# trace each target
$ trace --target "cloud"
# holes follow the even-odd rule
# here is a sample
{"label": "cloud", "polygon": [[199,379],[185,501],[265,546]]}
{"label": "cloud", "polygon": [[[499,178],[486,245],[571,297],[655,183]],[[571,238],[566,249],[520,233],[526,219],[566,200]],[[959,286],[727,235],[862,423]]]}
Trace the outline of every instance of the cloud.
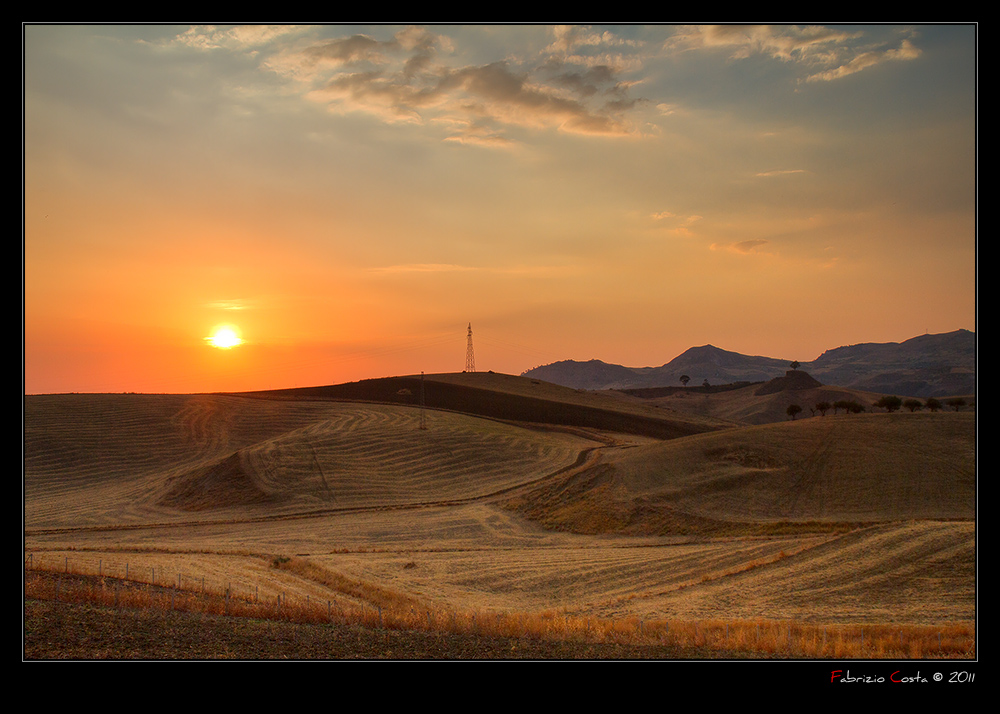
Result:
{"label": "cloud", "polygon": [[691,215],[681,216],[669,211],[660,211],[649,215],[656,222],[674,219],[667,230],[670,234],[687,237],[692,235],[690,227],[703,218],[701,215]]}
{"label": "cloud", "polygon": [[725,250],[746,255],[751,253],[761,246],[770,242],[765,239],[752,239],[738,242],[725,244],[713,243],[708,246],[711,251]]}
{"label": "cloud", "polygon": [[578,56],[577,51],[584,48],[589,49],[623,48],[625,47],[634,48],[643,46],[640,41],[625,39],[608,30],[596,31],[589,26],[571,25],[557,25],[552,27],[553,40],[545,50],[552,54],[571,56]]}
{"label": "cloud", "polygon": [[769,177],[793,174],[807,173],[802,169],[786,169],[784,170],[775,170],[762,172],[758,172],[755,176],[760,177]]}
{"label": "cloud", "polygon": [[699,38],[703,46],[728,48],[732,50],[731,56],[735,58],[745,58],[755,54],[760,54],[784,61],[826,61],[837,48],[861,35],[824,27],[810,26],[802,28],[794,26],[742,25],[710,25],[696,29],[692,36]]}
{"label": "cloud", "polygon": [[250,304],[249,301],[241,299],[233,299],[229,300],[221,300],[213,302],[207,304],[207,307],[211,309],[233,311],[245,310],[250,308]]}
{"label": "cloud", "polygon": [[382,275],[433,274],[474,272],[484,274],[546,278],[575,273],[580,269],[576,266],[562,263],[558,265],[536,265],[524,264],[505,266],[494,265],[487,267],[476,267],[464,265],[440,263],[412,263],[378,267],[369,269],[370,273]]}
{"label": "cloud", "polygon": [[403,264],[373,268],[369,272],[381,274],[427,273],[458,272],[471,271],[476,269],[471,267],[453,264],[444,264],[429,263],[425,264]]}
{"label": "cloud", "polygon": [[279,39],[299,34],[307,28],[294,25],[248,25],[221,29],[211,25],[198,25],[189,28],[175,37],[172,44],[204,50],[225,49],[237,51],[251,49],[270,44]]}
{"label": "cloud", "polygon": [[747,254],[752,252],[757,248],[768,243],[768,241],[764,239],[753,239],[735,243],[729,246],[729,249],[738,253]]}
{"label": "cloud", "polygon": [[[609,32],[594,32],[586,28],[555,28],[552,48],[536,56],[508,57],[485,63],[463,63],[456,59],[451,38],[420,27],[403,28],[385,39],[362,33],[312,40],[298,28],[235,28],[223,30],[208,26],[188,29],[176,38],[177,44],[204,50],[220,48],[260,51],[260,67],[275,74],[312,101],[323,103],[334,113],[363,112],[389,123],[406,122],[423,126],[447,125],[452,131],[441,140],[485,146],[509,147],[511,140],[506,134],[513,128],[536,130],[550,129],[582,135],[603,136],[634,135],[626,115],[640,102],[629,94],[635,82],[621,80],[618,67],[625,62],[609,56],[566,54],[571,50],[632,46],[630,41],[619,39]],[[313,34],[327,28],[312,29]]]}
{"label": "cloud", "polygon": [[[326,37],[342,30],[335,26],[308,27],[264,25],[226,28],[201,25],[178,34],[176,44],[203,50],[223,48],[257,58],[260,68],[287,82],[284,89],[321,104],[336,114],[365,113],[384,123],[404,123],[427,130],[442,129],[436,139],[459,145],[508,149],[544,130],[598,137],[638,137],[649,122],[639,111],[648,100],[635,94],[642,85],[656,81],[646,65],[664,50],[722,52],[737,60],[759,55],[804,68],[798,81],[817,82],[842,78],[885,62],[912,59],[920,52],[908,38],[867,38],[872,30],[858,31],[816,26],[712,25],[665,28],[673,35],[658,47],[610,29],[561,25],[548,28],[549,40],[541,49],[510,53],[485,61],[468,61],[474,51],[460,43],[461,29],[438,31],[426,27],[385,28]],[[661,116],[676,114],[684,104],[675,100],[654,104]]]}
{"label": "cloud", "polygon": [[625,135],[630,131],[619,115],[628,106],[610,103],[594,110],[584,102],[534,80],[527,71],[519,71],[506,61],[456,68],[431,68],[429,59],[421,60],[416,66],[423,67],[418,76],[409,74],[415,68],[409,57],[402,68],[386,71],[378,69],[336,75],[311,95],[315,99],[328,102],[338,111],[364,111],[392,120],[404,119],[420,123],[428,119],[448,120],[457,126],[477,127],[467,138],[471,141],[481,141],[484,127],[492,126],[494,138],[499,136],[500,127],[554,128],[578,134]]}
{"label": "cloud", "polygon": [[463,121],[452,118],[440,120],[441,122],[450,124],[453,129],[452,133],[445,137],[444,141],[467,145],[473,145],[497,149],[515,149],[520,148],[518,144],[495,130],[474,121]]}
{"label": "cloud", "polygon": [[913,60],[920,55],[920,50],[907,38],[900,39],[897,47],[886,46],[888,42],[869,40],[864,32],[817,26],[726,25],[707,25],[684,28],[665,43],[665,48],[682,50],[699,49],[726,49],[732,59],[745,59],[755,55],[761,55],[784,62],[800,64],[809,68],[810,73],[803,78],[804,82],[833,81],[889,61]]}
{"label": "cloud", "polygon": [[584,134],[624,135],[630,132],[615,113],[591,109],[583,102],[537,82],[526,72],[519,72],[503,60],[483,66],[463,68],[450,74],[442,82],[441,86],[462,94],[453,107],[463,107],[479,116],[503,123],[536,128],[557,127],[565,131]]}
{"label": "cloud", "polygon": [[354,35],[352,36],[315,44],[302,51],[303,58],[310,63],[329,63],[336,66],[354,64],[365,61],[380,63],[387,61],[385,55],[387,48],[393,47],[394,43],[380,42],[364,35]]}
{"label": "cloud", "polygon": [[904,61],[916,59],[922,52],[907,40],[903,40],[900,48],[865,52],[854,57],[848,62],[832,69],[814,74],[806,78],[806,82],[829,81],[842,78],[889,61]]}

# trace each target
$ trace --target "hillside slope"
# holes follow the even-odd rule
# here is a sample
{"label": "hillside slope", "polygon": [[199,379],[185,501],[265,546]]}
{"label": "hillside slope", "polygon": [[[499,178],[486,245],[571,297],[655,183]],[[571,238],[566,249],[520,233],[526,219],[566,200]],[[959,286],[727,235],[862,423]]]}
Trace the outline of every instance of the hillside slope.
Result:
{"label": "hillside slope", "polygon": [[437,410],[424,413],[411,407],[353,402],[251,399],[230,395],[63,395],[25,398],[24,522],[28,528],[125,524],[284,513],[318,509],[374,508],[472,497],[526,483],[574,463],[583,451],[601,442],[563,431],[526,428],[495,420]]}
{"label": "hillside slope", "polygon": [[815,412],[815,406],[821,402],[833,404],[839,401],[854,401],[868,411],[881,395],[833,386],[824,386],[804,371],[794,370],[767,382],[729,388],[687,388],[673,387],[639,390],[629,390],[628,394],[636,395],[654,405],[677,412],[684,412],[745,425],[757,425],[789,420],[788,407],[793,404],[802,407],[801,417],[807,418]]}
{"label": "hillside slope", "polygon": [[897,413],[830,416],[693,436],[686,439],[606,452],[602,461],[586,471],[545,485],[520,499],[509,500],[508,507],[551,528],[587,533],[616,533],[634,535],[701,534],[746,534],[829,528],[837,524],[930,518],[971,519],[975,517],[976,470],[975,463],[975,415],[958,413],[919,414]]}
{"label": "hillside slope", "polygon": [[383,378],[336,385],[250,393],[245,395],[270,400],[359,400],[443,409],[479,416],[528,423],[581,427],[661,439],[668,439],[732,427],[732,423],[714,417],[682,411],[675,412],[638,400],[623,400],[610,395],[587,392],[524,377],[485,372],[481,373],[455,373]]}

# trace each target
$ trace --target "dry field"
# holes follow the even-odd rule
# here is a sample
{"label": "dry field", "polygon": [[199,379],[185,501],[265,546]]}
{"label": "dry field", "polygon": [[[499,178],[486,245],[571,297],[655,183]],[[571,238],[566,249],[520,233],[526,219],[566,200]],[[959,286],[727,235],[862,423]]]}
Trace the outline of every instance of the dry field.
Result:
{"label": "dry field", "polygon": [[371,382],[371,397],[312,389],[245,395],[29,395],[24,402],[24,560],[30,568],[132,580],[259,603],[308,604],[334,614],[409,613],[416,628],[458,622],[516,621],[525,633],[540,619],[594,631],[603,623],[628,622],[632,628],[711,622],[829,626],[942,627],[976,621],[976,422],[974,413],[828,415],[752,427],[608,395],[581,393],[500,374],[429,376],[423,409],[417,399],[419,380]]}

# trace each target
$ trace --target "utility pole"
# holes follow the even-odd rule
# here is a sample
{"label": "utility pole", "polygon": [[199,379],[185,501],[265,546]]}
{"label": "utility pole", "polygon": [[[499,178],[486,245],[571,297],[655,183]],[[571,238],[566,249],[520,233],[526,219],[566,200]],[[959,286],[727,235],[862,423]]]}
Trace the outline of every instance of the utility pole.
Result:
{"label": "utility pole", "polygon": [[468,327],[467,350],[465,372],[476,372],[474,355],[471,325],[471,321]]}
{"label": "utility pole", "polygon": [[419,430],[426,430],[425,409],[424,382],[424,372],[421,370],[420,389],[420,417]]}

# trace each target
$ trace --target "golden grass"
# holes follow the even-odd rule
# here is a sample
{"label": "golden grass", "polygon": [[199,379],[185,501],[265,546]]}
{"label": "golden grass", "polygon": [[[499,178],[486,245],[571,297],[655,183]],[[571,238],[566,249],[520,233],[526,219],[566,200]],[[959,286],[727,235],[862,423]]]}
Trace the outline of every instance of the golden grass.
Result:
{"label": "golden grass", "polygon": [[[45,597],[78,597],[125,606],[187,609],[256,617],[551,639],[677,645],[753,657],[917,658],[975,656],[974,625],[877,625],[881,617],[909,623],[967,622],[975,617],[975,546],[976,422],[973,414],[880,414],[820,417],[685,437],[664,443],[635,438],[626,449],[614,438],[574,427],[519,428],[506,422],[432,410],[429,430],[418,429],[419,412],[399,405],[247,399],[233,396],[67,395],[26,400],[25,435],[25,540],[37,569],[64,574],[56,593],[28,575],[24,588]],[[272,563],[273,553],[310,553]],[[125,580],[142,580],[154,587],[126,586]]]}
{"label": "golden grass", "polygon": [[627,617],[614,619],[580,616],[550,610],[534,613],[467,611],[430,607],[415,598],[335,573],[305,559],[275,557],[271,567],[328,586],[332,595],[326,602],[311,599],[265,598],[235,594],[230,590],[157,586],[105,576],[69,575],[49,566],[25,571],[24,588],[25,598],[100,605],[121,608],[156,609],[313,624],[336,623],[376,628],[414,630],[518,639],[526,638],[634,645],[668,645],[691,651],[707,650],[730,657],[818,659],[973,659],[976,655],[974,623],[965,622],[931,626],[901,624],[819,625],[780,621],[703,620],[689,621]]}
{"label": "golden grass", "polygon": [[[507,503],[508,507],[553,528],[581,533],[605,532],[617,522],[619,532],[631,535],[672,535],[696,533],[708,535],[761,535],[839,531],[867,523],[921,519],[971,519],[975,517],[976,456],[976,423],[974,413],[908,414],[830,416],[709,433],[606,453],[601,463],[581,473],[549,481]],[[596,515],[605,517],[594,526]]]}

